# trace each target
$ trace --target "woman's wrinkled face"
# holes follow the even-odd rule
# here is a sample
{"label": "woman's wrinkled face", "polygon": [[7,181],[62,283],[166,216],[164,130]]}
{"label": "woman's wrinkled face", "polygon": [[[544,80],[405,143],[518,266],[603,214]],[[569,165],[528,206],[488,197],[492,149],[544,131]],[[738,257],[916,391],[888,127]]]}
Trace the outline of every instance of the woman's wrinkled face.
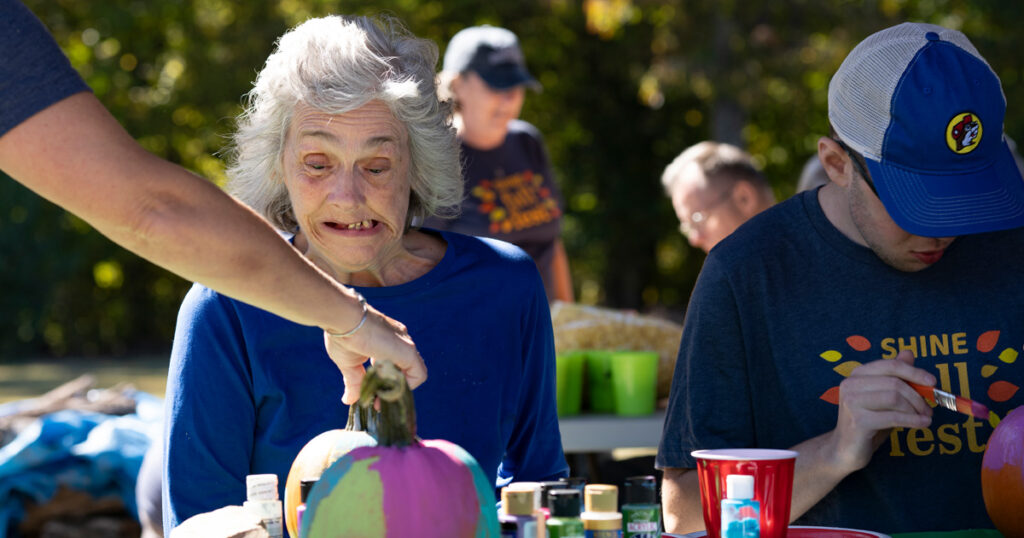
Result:
{"label": "woman's wrinkled face", "polygon": [[466,129],[486,138],[496,138],[501,142],[507,133],[509,122],[519,117],[525,98],[525,90],[522,85],[502,90],[492,88],[476,73],[469,71],[459,75],[452,84],[452,91],[458,104],[463,123]]}
{"label": "woman's wrinkled face", "polygon": [[410,158],[407,130],[384,103],[374,100],[358,109],[341,114],[329,114],[302,103],[298,104],[287,132],[282,153],[284,180],[300,230],[308,242],[307,256],[323,268],[329,268],[337,274],[384,267],[401,251],[410,197]]}

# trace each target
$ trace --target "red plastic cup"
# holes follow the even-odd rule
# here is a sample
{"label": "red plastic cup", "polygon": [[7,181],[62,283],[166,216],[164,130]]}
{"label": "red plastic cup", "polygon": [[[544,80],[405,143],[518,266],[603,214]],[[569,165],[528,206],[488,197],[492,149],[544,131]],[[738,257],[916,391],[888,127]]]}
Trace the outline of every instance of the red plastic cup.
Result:
{"label": "red plastic cup", "polygon": [[690,454],[696,458],[704,520],[708,538],[721,538],[721,501],[726,495],[726,476],[734,474],[754,476],[754,499],[760,504],[760,538],[785,538],[789,522],[794,468],[797,452],[788,450],[762,449],[717,449],[695,451]]}

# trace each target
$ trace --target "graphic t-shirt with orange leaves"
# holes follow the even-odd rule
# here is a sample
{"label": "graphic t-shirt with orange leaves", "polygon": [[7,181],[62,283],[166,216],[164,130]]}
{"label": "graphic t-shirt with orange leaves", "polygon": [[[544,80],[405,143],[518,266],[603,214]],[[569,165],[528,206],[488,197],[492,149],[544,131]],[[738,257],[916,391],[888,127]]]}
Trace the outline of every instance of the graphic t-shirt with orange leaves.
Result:
{"label": "graphic t-shirt with orange leaves", "polygon": [[561,233],[562,202],[540,134],[535,127],[521,120],[515,120],[509,124],[509,132],[504,143],[497,148],[484,151],[462,144],[463,174],[466,189],[460,216],[455,220],[428,219],[423,226],[477,236],[496,238],[515,244],[527,252],[534,260],[541,274],[549,299],[552,295],[551,267],[555,244]]}
{"label": "graphic t-shirt with orange leaves", "polygon": [[1022,403],[1024,324],[1024,229],[958,237],[936,265],[916,273],[901,272],[884,264],[868,249],[855,244],[830,225],[812,191],[797,196],[755,217],[715,248],[706,261],[688,307],[665,430],[657,459],[658,467],[695,468],[691,450],[730,447],[788,448],[836,427],[839,383],[862,363],[893,358],[904,348],[916,352],[915,365],[934,374],[941,389],[981,402],[992,411],[987,419],[979,419],[936,407],[930,427],[919,429],[893,428],[866,468],[850,475],[797,522],[889,532],[994,528],[985,511],[980,484],[981,462],[987,440],[1000,419]]}

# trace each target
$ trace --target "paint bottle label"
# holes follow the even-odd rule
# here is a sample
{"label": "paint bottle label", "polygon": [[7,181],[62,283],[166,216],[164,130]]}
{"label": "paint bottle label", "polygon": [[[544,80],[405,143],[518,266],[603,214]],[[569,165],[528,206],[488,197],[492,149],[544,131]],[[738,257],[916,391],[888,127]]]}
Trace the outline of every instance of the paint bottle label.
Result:
{"label": "paint bottle label", "polygon": [[274,474],[255,474],[246,476],[246,484],[247,500],[252,501],[272,501],[279,500],[278,489],[278,477]]}
{"label": "paint bottle label", "polygon": [[626,538],[660,538],[661,534],[660,523],[660,506],[653,504],[627,504],[622,507],[623,523],[624,530],[623,535]]}
{"label": "paint bottle label", "polygon": [[271,538],[281,538],[283,535],[282,501],[278,500],[273,501],[244,501],[242,506],[261,519],[261,524],[267,531]]}
{"label": "paint bottle label", "polygon": [[579,518],[552,518],[547,521],[547,526],[548,538],[585,538],[583,523]]}
{"label": "paint bottle label", "polygon": [[728,499],[723,499],[721,503],[722,514],[721,521],[721,538],[759,538],[759,502],[747,499],[742,500]]}
{"label": "paint bottle label", "polygon": [[587,538],[622,538],[622,531],[620,528],[615,530],[585,530],[584,537]]}
{"label": "paint bottle label", "polygon": [[[538,529],[536,520],[527,516],[519,516],[518,521],[502,520],[501,525],[501,538],[536,538],[538,535]],[[502,516],[507,518],[510,516]]]}

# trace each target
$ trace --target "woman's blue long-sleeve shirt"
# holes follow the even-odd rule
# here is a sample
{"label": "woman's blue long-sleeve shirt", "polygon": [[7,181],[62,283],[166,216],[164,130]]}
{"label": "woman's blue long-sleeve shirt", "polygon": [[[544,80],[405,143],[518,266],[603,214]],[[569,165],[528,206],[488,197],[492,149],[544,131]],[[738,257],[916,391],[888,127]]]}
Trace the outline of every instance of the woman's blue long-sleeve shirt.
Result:
{"label": "woman's blue long-sleeve shirt", "polygon": [[[424,276],[396,287],[357,288],[375,308],[406,325],[428,367],[428,380],[414,391],[419,437],[447,439],[467,449],[499,487],[510,481],[541,481],[567,475],[556,415],[554,346],[547,300],[534,263],[524,252],[508,243],[440,232],[448,247],[440,263]],[[167,531],[193,515],[229,505],[240,505],[245,499],[245,476],[258,473],[277,473],[282,494],[289,469],[298,451],[313,437],[326,430],[344,428],[348,408],[342,404],[343,378],[324,350],[322,330],[300,325],[196,285],[188,294],[180,310],[167,386],[164,485],[164,523]]]}

